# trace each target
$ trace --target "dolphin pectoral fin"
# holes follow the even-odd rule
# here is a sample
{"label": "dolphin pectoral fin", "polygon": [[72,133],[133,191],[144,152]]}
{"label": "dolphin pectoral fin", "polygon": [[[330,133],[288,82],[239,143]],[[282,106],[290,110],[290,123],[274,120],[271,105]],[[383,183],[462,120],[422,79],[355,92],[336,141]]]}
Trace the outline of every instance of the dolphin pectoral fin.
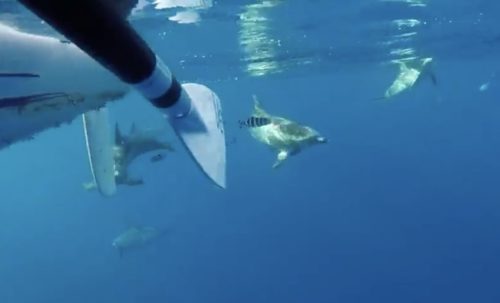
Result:
{"label": "dolphin pectoral fin", "polygon": [[278,153],[276,162],[273,164],[272,168],[275,169],[279,167],[280,167],[284,160],[285,161],[288,157],[289,153],[288,152],[283,150]]}

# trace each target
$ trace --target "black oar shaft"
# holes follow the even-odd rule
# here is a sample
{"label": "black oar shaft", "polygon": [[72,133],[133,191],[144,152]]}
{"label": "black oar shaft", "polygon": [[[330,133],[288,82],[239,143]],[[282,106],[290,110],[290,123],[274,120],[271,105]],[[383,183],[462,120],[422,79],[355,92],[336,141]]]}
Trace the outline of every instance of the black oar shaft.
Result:
{"label": "black oar shaft", "polygon": [[180,98],[181,88],[179,84],[171,74],[159,68],[156,55],[122,15],[113,5],[113,1],[91,0],[18,0],[70,40],[126,83],[135,85],[156,107],[166,108],[172,106]]}

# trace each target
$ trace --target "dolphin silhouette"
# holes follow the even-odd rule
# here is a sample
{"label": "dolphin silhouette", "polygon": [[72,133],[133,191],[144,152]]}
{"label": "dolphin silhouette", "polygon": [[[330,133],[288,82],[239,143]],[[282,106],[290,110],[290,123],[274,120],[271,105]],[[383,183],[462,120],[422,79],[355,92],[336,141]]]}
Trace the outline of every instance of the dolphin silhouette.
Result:
{"label": "dolphin silhouette", "polygon": [[131,226],[118,235],[112,242],[113,247],[118,250],[120,257],[122,257],[125,252],[143,247],[149,244],[167,233],[167,230],[160,230],[154,227],[148,226]]}
{"label": "dolphin silhouette", "polygon": [[[173,152],[175,150],[171,144],[165,141],[160,140],[159,138],[163,132],[161,129],[138,129],[133,123],[129,135],[124,135],[120,130],[118,124],[115,124],[115,139],[113,147],[114,170],[115,180],[117,184],[133,186],[143,184],[143,179],[130,177],[128,169],[130,165],[140,156],[153,151],[166,151]],[[96,186],[95,182],[88,182],[83,185],[85,189],[90,190],[95,188]]]}

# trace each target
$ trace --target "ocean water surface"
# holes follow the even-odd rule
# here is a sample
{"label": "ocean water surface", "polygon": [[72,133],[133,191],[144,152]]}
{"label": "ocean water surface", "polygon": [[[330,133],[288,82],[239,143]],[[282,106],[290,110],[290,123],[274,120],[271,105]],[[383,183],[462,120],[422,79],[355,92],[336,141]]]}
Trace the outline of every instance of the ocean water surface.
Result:
{"label": "ocean water surface", "polygon": [[[105,199],[96,191],[84,191],[82,183],[91,180],[81,120],[40,134],[30,141],[18,143],[0,151],[0,303],[175,302],[317,302],[482,302],[500,302],[499,276],[500,272],[500,86],[499,78],[500,62],[500,1],[407,0],[185,1],[143,0],[128,19],[182,82],[199,82],[212,88],[221,99],[228,143],[227,190],[216,188],[199,171],[158,112],[136,92],[108,106],[113,119],[126,131],[133,125],[162,128],[177,150],[158,162],[149,161],[152,154],[137,159],[130,168],[132,174],[144,178],[143,186],[120,186],[116,195]],[[277,153],[254,139],[237,122],[251,116],[255,94],[268,112],[311,126],[328,139],[328,143],[307,148],[272,170]],[[425,77],[408,90],[387,99],[381,98],[400,72],[400,62],[410,62],[431,57],[436,84]],[[59,36],[15,1],[0,1],[0,21],[34,33]],[[147,245],[121,254],[111,245],[115,237],[131,226],[152,226],[166,232]]]}

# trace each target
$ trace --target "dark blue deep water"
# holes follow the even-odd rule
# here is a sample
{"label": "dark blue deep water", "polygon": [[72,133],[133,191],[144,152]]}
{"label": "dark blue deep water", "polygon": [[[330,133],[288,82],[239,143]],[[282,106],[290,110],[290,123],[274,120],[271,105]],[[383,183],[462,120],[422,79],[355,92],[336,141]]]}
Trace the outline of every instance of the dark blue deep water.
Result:
{"label": "dark blue deep water", "polygon": [[[91,179],[80,118],[71,124],[44,132],[31,141],[19,143],[0,152],[0,303],[197,302],[211,303],[238,302],[334,303],[390,302],[500,302],[500,84],[499,80],[500,60],[500,1],[435,0],[409,1],[326,0],[268,1],[275,6],[259,11],[266,20],[264,42],[246,51],[242,41],[242,14],[263,1],[243,1],[219,1],[200,11],[200,23],[180,25],[166,19],[176,11],[147,8],[130,21],[182,81],[194,81],[208,85],[221,97],[228,141],[228,189],[215,188],[197,169],[170,130],[168,136],[177,150],[155,164],[145,156],[134,162],[130,172],[145,179],[143,187],[120,187],[116,195],[108,199],[82,189],[82,183]],[[286,161],[280,169],[271,169],[276,154],[252,138],[245,129],[239,129],[237,121],[251,115],[253,94],[257,95],[269,112],[310,125],[330,140],[328,144],[312,147]],[[407,56],[432,57],[437,86],[426,80],[389,100],[377,100],[397,76],[398,67],[387,62]],[[146,126],[163,126],[162,116],[135,92],[110,106],[111,116],[127,130],[132,122]],[[130,225],[146,225],[168,230],[166,236],[120,257],[110,242]],[[44,29],[14,15],[27,13],[21,8],[0,0],[1,16],[40,33]],[[393,20],[419,20],[418,27],[398,29]],[[267,63],[268,68],[258,75],[248,70],[250,62]],[[398,35],[414,32],[408,39],[399,39]],[[254,57],[260,48],[267,52],[265,56]],[[257,30],[261,23],[249,26]]]}

